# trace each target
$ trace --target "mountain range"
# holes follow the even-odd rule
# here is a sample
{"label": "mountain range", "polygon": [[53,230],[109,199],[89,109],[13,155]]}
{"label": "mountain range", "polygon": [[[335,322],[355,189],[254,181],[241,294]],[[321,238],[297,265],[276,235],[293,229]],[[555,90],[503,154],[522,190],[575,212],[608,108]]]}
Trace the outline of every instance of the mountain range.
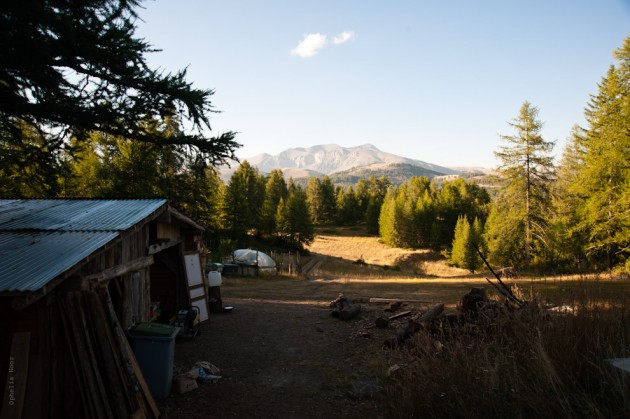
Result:
{"label": "mountain range", "polygon": [[[258,168],[261,173],[268,173],[275,169],[281,169],[286,178],[300,179],[315,176],[328,175],[334,183],[355,183],[359,179],[374,175],[378,177],[385,176],[394,184],[398,184],[413,176],[426,176],[430,178],[448,175],[459,175],[466,172],[483,173],[483,169],[449,168],[414,159],[409,158],[382,151],[370,144],[353,147],[344,147],[334,144],[327,144],[304,148],[300,147],[287,149],[276,155],[264,153],[245,159],[253,166]],[[221,177],[227,181],[236,167],[231,169],[221,168]]]}

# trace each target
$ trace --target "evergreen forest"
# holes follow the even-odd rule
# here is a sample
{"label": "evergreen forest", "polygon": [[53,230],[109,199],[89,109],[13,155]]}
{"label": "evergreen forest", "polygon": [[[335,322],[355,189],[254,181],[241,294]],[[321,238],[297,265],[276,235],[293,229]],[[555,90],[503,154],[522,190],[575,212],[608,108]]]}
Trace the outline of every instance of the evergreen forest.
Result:
{"label": "evergreen forest", "polygon": [[615,62],[602,77],[585,106],[586,126],[575,126],[558,161],[554,158],[554,142],[542,137],[544,110],[525,100],[505,127],[500,127],[502,145],[494,152],[499,163],[490,188],[459,178],[438,184],[425,176],[414,176],[396,187],[385,177],[367,176],[346,187],[335,185],[328,176],[309,178],[304,186],[284,177],[280,169],[264,174],[244,160],[226,183],[220,179],[217,166],[237,160],[234,153],[239,147],[235,132],[211,135],[212,91],[195,89],[184,71],[169,75],[149,67],[144,56],[153,48],[134,34],[136,1],[82,2],[80,6],[41,7],[36,14],[20,1],[5,4],[0,27],[4,48],[0,49],[0,196],[7,198],[137,198],[162,197],[206,227],[209,247],[214,249],[247,246],[260,241],[293,250],[302,249],[314,239],[315,227],[364,225],[369,234],[379,235],[383,242],[395,247],[432,248],[443,253],[453,264],[474,272],[482,267],[477,248],[495,265],[543,272],[630,271],[630,36],[614,53]]}

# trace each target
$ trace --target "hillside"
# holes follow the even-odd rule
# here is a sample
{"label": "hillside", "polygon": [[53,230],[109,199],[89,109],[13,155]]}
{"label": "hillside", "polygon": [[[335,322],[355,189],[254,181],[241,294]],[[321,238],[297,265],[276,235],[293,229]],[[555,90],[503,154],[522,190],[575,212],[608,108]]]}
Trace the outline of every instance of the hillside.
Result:
{"label": "hillside", "polygon": [[[355,185],[361,179],[366,179],[372,176],[379,178],[384,176],[394,185],[399,185],[405,182],[410,178],[414,176],[425,176],[431,179],[437,176],[443,176],[443,173],[428,169],[419,166],[403,163],[396,163],[384,165],[376,164],[368,166],[352,168],[352,169],[332,174],[330,178],[333,183],[337,185],[344,186]],[[459,175],[447,175],[456,177]]]}
{"label": "hillside", "polygon": [[[364,179],[373,175],[377,177],[385,176],[394,184],[400,184],[413,176],[425,176],[432,178],[439,176],[457,176],[461,173],[471,171],[465,168],[459,169],[450,168],[382,151],[370,144],[354,147],[344,147],[333,144],[319,145],[306,148],[301,147],[288,149],[276,155],[272,155],[264,153],[245,159],[264,174],[268,173],[275,169],[279,169],[283,171],[285,178],[291,177],[299,183],[306,183],[307,177],[328,175],[336,183],[343,185],[353,184],[360,179]],[[222,179],[227,182],[238,166],[236,162],[231,167],[223,166],[218,168]]]}
{"label": "hillside", "polygon": [[361,167],[368,167],[376,165],[404,164],[419,167],[440,174],[455,174],[459,171],[422,161],[408,158],[379,150],[374,146],[370,144],[354,147],[343,147],[333,144],[319,145],[306,148],[292,148],[284,151],[277,155],[261,154],[247,159],[250,164],[259,168],[263,173],[267,173],[274,169],[280,169],[297,168],[306,169],[328,175]]}

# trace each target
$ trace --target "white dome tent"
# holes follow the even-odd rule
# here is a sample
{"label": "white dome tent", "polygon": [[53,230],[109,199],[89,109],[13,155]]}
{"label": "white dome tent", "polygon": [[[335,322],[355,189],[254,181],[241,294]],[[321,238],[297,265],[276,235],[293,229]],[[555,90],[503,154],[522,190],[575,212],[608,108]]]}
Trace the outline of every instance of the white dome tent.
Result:
{"label": "white dome tent", "polygon": [[259,273],[264,274],[275,274],[277,271],[275,261],[270,256],[263,252],[250,249],[236,249],[233,254],[234,262],[244,265],[255,267],[257,267]]}

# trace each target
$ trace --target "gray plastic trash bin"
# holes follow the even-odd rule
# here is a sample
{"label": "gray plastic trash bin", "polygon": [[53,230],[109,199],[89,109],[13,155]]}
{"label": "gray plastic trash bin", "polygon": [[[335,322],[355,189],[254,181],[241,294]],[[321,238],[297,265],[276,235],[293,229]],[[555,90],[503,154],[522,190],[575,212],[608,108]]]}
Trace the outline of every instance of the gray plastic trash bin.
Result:
{"label": "gray plastic trash bin", "polygon": [[168,325],[156,323],[141,323],[131,327],[128,331],[132,344],[135,356],[146,381],[153,396],[157,398],[166,398],[170,393],[173,376],[173,366],[175,339],[180,328]]}

